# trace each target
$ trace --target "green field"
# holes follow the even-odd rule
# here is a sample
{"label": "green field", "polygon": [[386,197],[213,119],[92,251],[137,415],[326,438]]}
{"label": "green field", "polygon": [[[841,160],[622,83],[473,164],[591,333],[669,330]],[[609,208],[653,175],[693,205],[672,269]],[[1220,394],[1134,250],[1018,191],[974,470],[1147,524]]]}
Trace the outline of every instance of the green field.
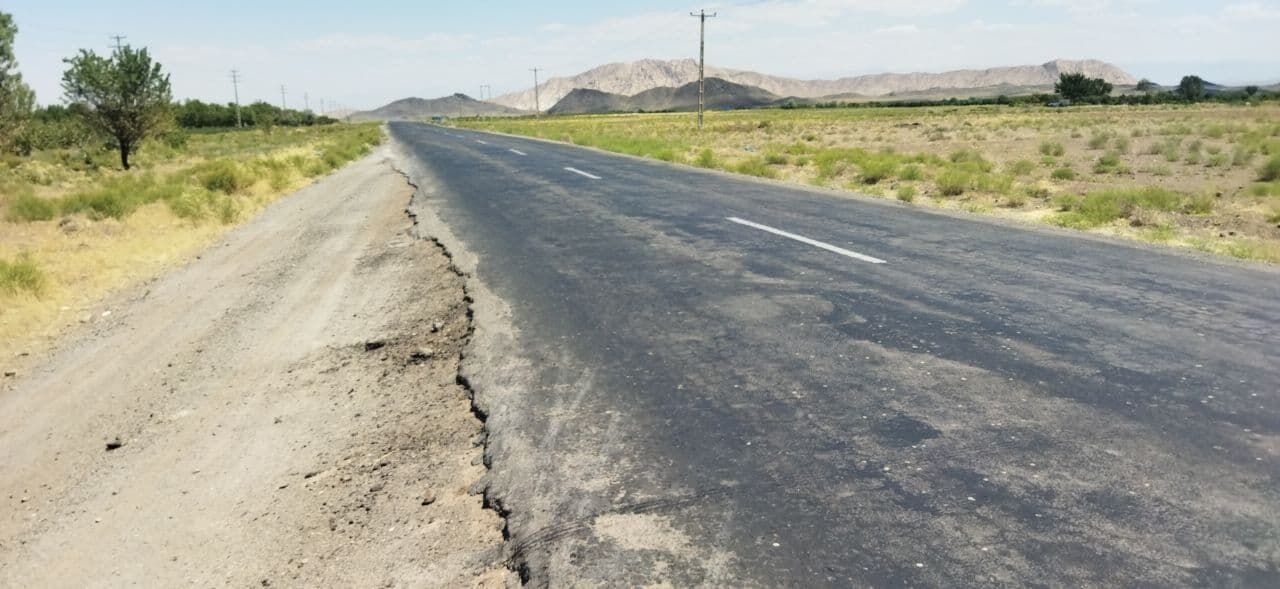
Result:
{"label": "green field", "polygon": [[665,161],[895,199],[917,206],[937,206],[1136,238],[1254,260],[1280,262],[1280,105],[1109,106],[1069,108],[985,106],[747,110],[708,113],[705,130],[696,130],[693,114],[634,114],[457,121],[460,126],[544,138]]}

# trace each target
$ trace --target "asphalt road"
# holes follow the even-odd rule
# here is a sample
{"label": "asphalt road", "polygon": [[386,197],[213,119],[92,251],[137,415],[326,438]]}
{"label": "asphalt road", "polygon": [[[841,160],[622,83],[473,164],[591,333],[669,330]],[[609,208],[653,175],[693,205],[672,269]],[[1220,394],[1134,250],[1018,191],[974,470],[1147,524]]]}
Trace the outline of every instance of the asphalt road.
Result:
{"label": "asphalt road", "polygon": [[934,212],[877,200],[840,196],[543,142],[399,122],[390,128],[420,189],[414,205],[471,276],[478,324],[468,369],[479,409],[488,414],[489,499],[507,513],[512,560],[534,584],[647,584],[734,586],[1119,586],[1152,585],[1280,586],[1280,272],[1053,230]]}

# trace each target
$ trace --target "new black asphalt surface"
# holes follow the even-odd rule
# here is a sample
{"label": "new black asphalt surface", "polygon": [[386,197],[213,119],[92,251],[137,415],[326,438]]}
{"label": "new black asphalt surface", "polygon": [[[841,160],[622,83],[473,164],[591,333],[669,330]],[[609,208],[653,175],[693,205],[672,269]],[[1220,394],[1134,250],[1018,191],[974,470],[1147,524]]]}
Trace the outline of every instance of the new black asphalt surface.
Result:
{"label": "new black asphalt surface", "polygon": [[[738,178],[550,143],[419,124],[393,123],[390,131],[408,156],[407,171],[421,187],[413,206],[436,218],[450,248],[473,260],[472,277],[505,313],[478,313],[478,349],[467,361],[502,364],[472,368],[477,403],[488,415],[491,501],[507,512],[512,562],[534,584],[765,586],[1280,586],[1280,272],[1103,239]],[[731,216],[886,261],[876,265],[734,221]]]}

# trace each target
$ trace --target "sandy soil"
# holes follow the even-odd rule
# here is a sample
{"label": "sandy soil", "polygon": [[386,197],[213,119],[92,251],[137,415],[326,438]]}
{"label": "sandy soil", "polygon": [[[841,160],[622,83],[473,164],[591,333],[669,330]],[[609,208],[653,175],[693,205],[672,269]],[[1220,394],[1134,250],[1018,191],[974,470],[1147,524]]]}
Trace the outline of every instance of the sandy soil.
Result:
{"label": "sandy soil", "polygon": [[472,413],[469,393],[457,381],[460,351],[471,331],[463,283],[438,245],[416,238],[405,208],[412,190],[390,166],[385,149],[270,207],[252,222],[232,232],[196,261],[137,290],[119,296],[94,313],[96,318],[17,376],[0,382],[0,586],[503,586],[517,583],[502,562],[502,519],[471,492],[484,474],[482,425]]}

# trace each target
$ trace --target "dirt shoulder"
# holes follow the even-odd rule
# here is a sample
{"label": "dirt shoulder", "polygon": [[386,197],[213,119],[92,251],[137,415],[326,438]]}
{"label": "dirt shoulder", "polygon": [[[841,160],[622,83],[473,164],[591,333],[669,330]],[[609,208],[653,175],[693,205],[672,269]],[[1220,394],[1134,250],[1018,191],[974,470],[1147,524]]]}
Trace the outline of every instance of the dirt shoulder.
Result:
{"label": "dirt shoulder", "polygon": [[311,586],[505,586],[515,581],[502,563],[502,519],[471,492],[482,476],[483,426],[472,413],[469,392],[457,383],[459,357],[471,330],[463,283],[438,245],[415,238],[404,210],[412,190],[388,163],[386,148],[273,205],[190,264],[124,297],[111,313],[72,337],[21,377],[0,382],[0,503],[0,586],[230,585]]}

